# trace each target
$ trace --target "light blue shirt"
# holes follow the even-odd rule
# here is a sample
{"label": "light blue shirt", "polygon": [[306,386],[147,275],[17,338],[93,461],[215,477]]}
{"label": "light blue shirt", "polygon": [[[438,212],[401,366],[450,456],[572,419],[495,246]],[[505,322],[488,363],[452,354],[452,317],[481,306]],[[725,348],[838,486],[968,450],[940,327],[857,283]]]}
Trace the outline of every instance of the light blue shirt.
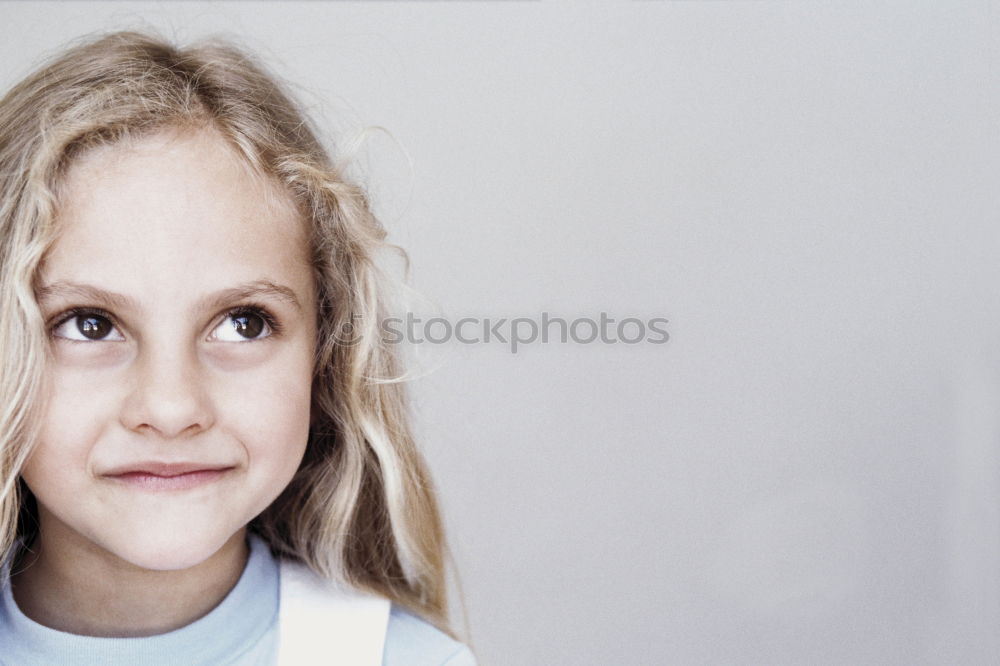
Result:
{"label": "light blue shirt", "polygon": [[[165,634],[136,638],[109,638],[84,636],[58,631],[35,622],[22,613],[13,598],[9,584],[5,585],[0,596],[0,663],[4,666],[50,666],[54,664],[72,664],[102,666],[174,666],[179,663],[194,666],[272,666],[277,661],[280,587],[279,563],[260,536],[249,533],[250,556],[239,581],[218,606],[195,622]],[[429,623],[393,604],[390,613],[383,656],[383,666],[475,666],[475,658],[466,646],[452,639]]]}

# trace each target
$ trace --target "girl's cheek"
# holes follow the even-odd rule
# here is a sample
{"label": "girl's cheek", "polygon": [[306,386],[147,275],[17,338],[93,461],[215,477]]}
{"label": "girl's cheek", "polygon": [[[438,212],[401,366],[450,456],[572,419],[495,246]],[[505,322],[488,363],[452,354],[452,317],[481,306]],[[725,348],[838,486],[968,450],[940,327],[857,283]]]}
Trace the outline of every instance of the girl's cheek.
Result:
{"label": "girl's cheek", "polygon": [[[55,338],[52,343],[52,360],[58,368],[85,370],[119,369],[128,365],[136,356],[134,346],[126,342],[81,342]],[[211,369],[227,372],[235,372],[260,369],[283,357],[288,351],[268,342],[232,343],[207,343],[199,354],[202,361]]]}
{"label": "girl's cheek", "polygon": [[207,345],[203,354],[205,362],[215,370],[225,373],[235,372],[260,371],[269,369],[279,362],[286,351],[270,341],[259,341],[242,343],[216,343]]}
{"label": "girl's cheek", "polygon": [[[262,404],[268,407],[262,412],[273,412],[278,404],[290,408],[298,403],[301,395],[307,402],[311,394],[312,366],[311,346],[275,344],[268,342],[206,344],[189,361],[198,365],[188,377],[200,383],[203,392],[243,413],[251,405],[255,411],[243,417],[253,420],[266,415],[259,411]],[[114,342],[82,343],[58,340],[53,344],[49,376],[60,403],[79,403],[102,413],[123,397],[124,388],[157,381],[155,376],[162,368],[146,367],[144,371],[138,363],[134,345]],[[149,372],[151,376],[135,376],[141,372]],[[175,365],[166,371],[177,370]]]}
{"label": "girl's cheek", "polygon": [[51,359],[57,368],[85,370],[95,370],[115,368],[124,365],[134,354],[127,343],[109,342],[83,342],[68,340],[60,338],[53,338],[50,346],[51,352]]}

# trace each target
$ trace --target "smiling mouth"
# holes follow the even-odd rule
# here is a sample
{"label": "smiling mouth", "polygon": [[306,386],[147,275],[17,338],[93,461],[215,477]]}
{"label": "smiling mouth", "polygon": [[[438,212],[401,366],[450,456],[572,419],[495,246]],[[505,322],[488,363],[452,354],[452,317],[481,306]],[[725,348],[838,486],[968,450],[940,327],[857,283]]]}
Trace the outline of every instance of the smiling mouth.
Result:
{"label": "smiling mouth", "polygon": [[178,474],[162,475],[144,471],[136,471],[106,476],[130,487],[142,490],[158,491],[165,490],[185,490],[208,484],[218,480],[235,468],[230,468],[195,470]]}

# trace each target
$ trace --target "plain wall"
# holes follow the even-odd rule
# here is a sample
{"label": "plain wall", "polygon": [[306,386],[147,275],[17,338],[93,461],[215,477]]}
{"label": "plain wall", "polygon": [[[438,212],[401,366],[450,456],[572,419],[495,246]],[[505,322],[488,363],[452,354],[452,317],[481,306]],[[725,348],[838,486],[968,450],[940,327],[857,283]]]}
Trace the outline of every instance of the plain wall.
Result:
{"label": "plain wall", "polygon": [[994,2],[650,2],[625,4],[236,2],[230,3],[0,2],[0,84],[4,90],[65,41],[91,31],[155,25],[182,41],[214,32],[236,37],[299,86],[302,97],[336,138],[365,126],[382,126],[361,154],[389,238],[410,251],[414,287],[450,317],[667,317],[668,344],[530,344],[513,354],[503,344],[420,346],[430,371],[412,383],[418,431],[438,486],[467,604],[469,637],[483,665],[674,664],[988,664],[1000,660],[1000,218],[1000,134],[998,130],[1000,6]]}

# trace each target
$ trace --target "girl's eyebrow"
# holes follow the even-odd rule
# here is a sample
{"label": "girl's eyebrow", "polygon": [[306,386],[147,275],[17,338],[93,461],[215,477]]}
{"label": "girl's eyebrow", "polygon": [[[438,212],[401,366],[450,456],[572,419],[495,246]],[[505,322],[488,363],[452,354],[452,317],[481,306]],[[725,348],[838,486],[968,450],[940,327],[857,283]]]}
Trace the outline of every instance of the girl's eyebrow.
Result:
{"label": "girl's eyebrow", "polygon": [[[197,305],[197,309],[220,308],[235,300],[263,296],[269,296],[290,304],[300,311],[302,308],[293,290],[285,286],[262,279],[245,283],[210,294],[200,299]],[[132,298],[122,294],[102,289],[92,285],[62,281],[57,281],[37,289],[36,298],[40,305],[56,296],[74,297],[101,303],[114,308],[129,310],[140,310],[138,303]]]}

